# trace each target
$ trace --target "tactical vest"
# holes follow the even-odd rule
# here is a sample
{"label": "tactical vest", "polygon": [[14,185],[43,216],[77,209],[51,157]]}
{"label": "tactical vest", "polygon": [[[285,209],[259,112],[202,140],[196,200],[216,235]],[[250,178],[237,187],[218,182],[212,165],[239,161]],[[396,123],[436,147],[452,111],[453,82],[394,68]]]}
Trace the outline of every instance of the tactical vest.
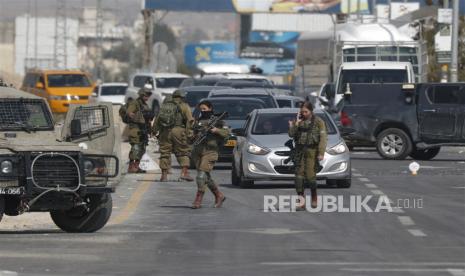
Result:
{"label": "tactical vest", "polygon": [[295,139],[297,145],[313,147],[315,147],[319,144],[320,140],[320,129],[319,125],[320,124],[316,123],[316,120],[314,116],[310,121],[307,120],[302,122],[302,123],[297,126],[297,133]]}
{"label": "tactical vest", "polygon": [[[204,142],[199,145],[204,147],[208,150],[218,151],[219,150],[219,146],[223,144],[225,142],[224,139],[213,134],[208,134]],[[195,122],[194,127],[194,131],[196,135],[198,133],[205,129],[208,125],[209,121],[208,119],[203,119]],[[215,127],[219,128],[223,128],[224,124],[221,120]]]}

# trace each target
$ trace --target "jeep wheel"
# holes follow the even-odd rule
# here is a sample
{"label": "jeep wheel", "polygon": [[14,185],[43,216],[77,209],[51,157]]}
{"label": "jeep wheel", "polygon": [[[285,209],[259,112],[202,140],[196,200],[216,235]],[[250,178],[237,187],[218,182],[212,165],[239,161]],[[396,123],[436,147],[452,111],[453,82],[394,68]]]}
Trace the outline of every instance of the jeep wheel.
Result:
{"label": "jeep wheel", "polygon": [[152,111],[155,117],[157,116],[160,110],[160,106],[158,102],[154,101],[152,107]]}
{"label": "jeep wheel", "polygon": [[410,157],[411,157],[416,160],[430,160],[437,156],[440,151],[440,147],[436,147],[438,148],[432,148],[420,150],[421,149],[415,149],[410,153]]}
{"label": "jeep wheel", "polygon": [[80,206],[67,211],[50,211],[51,218],[58,227],[67,232],[89,233],[94,232],[102,228],[108,221],[112,212],[112,198],[110,194],[91,194],[86,199],[88,210]]}
{"label": "jeep wheel", "polygon": [[0,221],[2,220],[5,209],[5,197],[4,195],[0,195]]}
{"label": "jeep wheel", "polygon": [[410,154],[412,150],[412,143],[410,138],[403,130],[394,128],[390,128],[381,132],[377,137],[376,145],[378,153],[382,158],[390,160],[402,160],[406,158]]}

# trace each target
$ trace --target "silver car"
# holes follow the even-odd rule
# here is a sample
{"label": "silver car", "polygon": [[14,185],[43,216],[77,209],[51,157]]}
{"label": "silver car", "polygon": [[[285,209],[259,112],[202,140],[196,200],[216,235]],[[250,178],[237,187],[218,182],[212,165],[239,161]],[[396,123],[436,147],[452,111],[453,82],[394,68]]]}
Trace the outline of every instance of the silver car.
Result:
{"label": "silver car", "polygon": [[[232,184],[244,187],[249,187],[253,185],[254,181],[279,180],[294,180],[294,167],[292,163],[285,164],[284,160],[288,158],[290,149],[283,144],[290,139],[288,135],[288,121],[295,119],[299,109],[293,108],[284,108],[276,109],[268,109],[254,110],[250,115],[243,129],[234,129],[233,131],[237,136],[237,146],[233,149],[232,179]],[[324,168],[317,174],[317,180],[326,180],[327,185],[336,186],[342,188],[348,188],[351,184],[351,170],[350,153],[342,137],[340,132],[331,118],[325,111],[319,110],[315,110],[315,114],[324,120],[326,124],[328,133],[328,139],[327,148],[323,159],[320,163]],[[350,132],[350,130],[342,130],[345,132]]]}

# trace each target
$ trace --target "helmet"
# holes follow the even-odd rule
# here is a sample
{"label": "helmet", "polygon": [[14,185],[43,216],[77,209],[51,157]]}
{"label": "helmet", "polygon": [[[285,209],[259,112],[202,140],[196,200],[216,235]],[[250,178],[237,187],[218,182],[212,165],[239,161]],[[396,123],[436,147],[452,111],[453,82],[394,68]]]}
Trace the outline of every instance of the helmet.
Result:
{"label": "helmet", "polygon": [[138,91],[138,95],[141,96],[148,96],[152,95],[152,91],[149,89],[145,87],[142,88]]}
{"label": "helmet", "polygon": [[185,96],[186,96],[184,91],[183,90],[179,90],[179,89],[175,91],[174,90],[172,97],[176,97],[185,98]]}

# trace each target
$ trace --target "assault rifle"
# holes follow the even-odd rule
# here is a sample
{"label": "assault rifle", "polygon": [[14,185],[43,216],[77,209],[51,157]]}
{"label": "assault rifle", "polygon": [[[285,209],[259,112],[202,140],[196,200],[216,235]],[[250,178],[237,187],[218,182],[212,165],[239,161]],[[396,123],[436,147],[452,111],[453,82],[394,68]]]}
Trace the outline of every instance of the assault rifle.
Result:
{"label": "assault rifle", "polygon": [[197,135],[195,140],[193,142],[193,146],[197,146],[201,144],[207,137],[211,130],[211,129],[215,128],[218,123],[219,122],[226,117],[228,113],[226,112],[222,112],[222,113],[216,115],[212,115],[207,124],[207,126],[202,128]]}

